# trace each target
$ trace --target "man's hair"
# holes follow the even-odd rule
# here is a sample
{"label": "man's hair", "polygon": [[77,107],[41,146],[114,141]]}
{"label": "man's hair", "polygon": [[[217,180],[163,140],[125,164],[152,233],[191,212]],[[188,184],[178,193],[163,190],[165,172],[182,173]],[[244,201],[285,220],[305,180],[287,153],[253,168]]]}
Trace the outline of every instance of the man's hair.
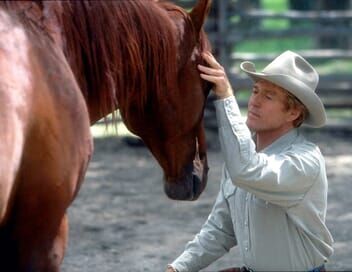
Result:
{"label": "man's hair", "polygon": [[300,111],[301,113],[300,114],[293,122],[294,127],[298,127],[301,126],[301,125],[308,116],[309,114],[308,110],[304,104],[295,96],[289,92],[287,90],[283,89],[286,95],[287,99],[284,101],[286,110],[295,109],[301,110]]}

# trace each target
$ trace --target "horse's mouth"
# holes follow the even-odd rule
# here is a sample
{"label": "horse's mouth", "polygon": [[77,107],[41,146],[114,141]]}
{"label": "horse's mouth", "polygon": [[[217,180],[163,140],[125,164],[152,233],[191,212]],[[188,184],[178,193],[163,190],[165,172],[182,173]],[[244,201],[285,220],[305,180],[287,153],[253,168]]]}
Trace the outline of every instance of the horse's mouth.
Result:
{"label": "horse's mouth", "polygon": [[207,174],[209,169],[208,167],[206,154],[204,154],[200,157],[197,152],[196,158],[184,168],[184,175],[179,178],[165,177],[165,182],[164,187],[166,195],[171,199],[178,200],[187,200],[192,201],[197,200],[205,188],[207,183]]}

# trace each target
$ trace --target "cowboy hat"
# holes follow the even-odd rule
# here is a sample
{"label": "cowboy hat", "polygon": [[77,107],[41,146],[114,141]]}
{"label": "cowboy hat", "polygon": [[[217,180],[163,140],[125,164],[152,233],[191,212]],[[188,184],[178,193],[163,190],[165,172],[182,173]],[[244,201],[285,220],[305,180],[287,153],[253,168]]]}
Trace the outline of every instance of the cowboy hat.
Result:
{"label": "cowboy hat", "polygon": [[262,79],[266,80],[285,89],[299,99],[306,107],[309,113],[304,122],[307,125],[313,127],[322,127],[326,122],[326,114],[323,103],[315,92],[317,86],[319,81],[319,76],[315,69],[301,56],[291,51],[285,51],[265,67],[262,72],[256,72],[255,66],[252,62],[246,61],[241,63],[240,68],[255,81]]}

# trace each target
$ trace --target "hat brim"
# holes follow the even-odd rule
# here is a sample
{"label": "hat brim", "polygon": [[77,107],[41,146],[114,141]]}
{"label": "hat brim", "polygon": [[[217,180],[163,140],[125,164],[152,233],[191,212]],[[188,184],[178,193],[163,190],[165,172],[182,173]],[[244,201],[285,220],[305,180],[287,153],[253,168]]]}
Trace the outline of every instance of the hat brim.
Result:
{"label": "hat brim", "polygon": [[251,62],[247,61],[241,63],[240,68],[255,82],[261,79],[266,80],[285,89],[298,98],[306,107],[309,113],[308,117],[305,119],[304,124],[316,128],[324,126],[326,122],[326,114],[324,106],[321,100],[316,93],[312,90],[305,84],[295,78],[288,75],[280,74],[270,74],[263,72],[256,72],[255,65]]}

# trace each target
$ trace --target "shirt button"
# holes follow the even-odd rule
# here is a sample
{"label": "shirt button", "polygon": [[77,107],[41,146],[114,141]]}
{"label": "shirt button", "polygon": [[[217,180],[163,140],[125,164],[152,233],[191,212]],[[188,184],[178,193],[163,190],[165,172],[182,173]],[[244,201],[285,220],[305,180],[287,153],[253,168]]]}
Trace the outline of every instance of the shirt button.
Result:
{"label": "shirt button", "polygon": [[248,247],[245,247],[245,250],[248,251]]}
{"label": "shirt button", "polygon": [[245,226],[248,226],[248,222],[246,220],[245,222]]}
{"label": "shirt button", "polygon": [[246,199],[247,202],[248,199],[248,194],[245,199]]}

